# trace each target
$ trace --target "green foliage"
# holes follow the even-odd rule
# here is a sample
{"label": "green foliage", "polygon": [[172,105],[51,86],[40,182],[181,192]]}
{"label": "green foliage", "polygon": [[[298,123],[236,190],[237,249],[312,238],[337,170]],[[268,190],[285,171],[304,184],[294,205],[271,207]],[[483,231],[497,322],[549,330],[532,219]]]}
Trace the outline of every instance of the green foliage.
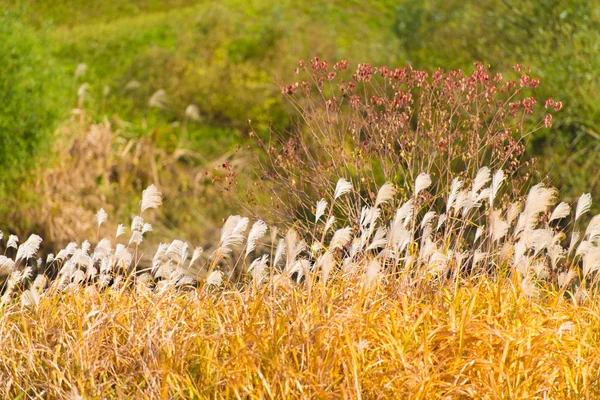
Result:
{"label": "green foliage", "polygon": [[59,97],[61,80],[61,71],[52,59],[41,36],[20,22],[19,15],[0,6],[0,194],[5,193],[8,188],[28,170],[41,155],[42,150],[46,147],[49,136],[55,126],[61,111],[61,98]]}

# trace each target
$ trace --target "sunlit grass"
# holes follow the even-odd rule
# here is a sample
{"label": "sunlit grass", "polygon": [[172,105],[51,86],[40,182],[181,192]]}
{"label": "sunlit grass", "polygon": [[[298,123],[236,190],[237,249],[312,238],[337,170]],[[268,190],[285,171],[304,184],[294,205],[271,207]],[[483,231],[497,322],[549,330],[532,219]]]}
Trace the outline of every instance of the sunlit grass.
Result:
{"label": "sunlit grass", "polygon": [[390,398],[454,398],[474,396],[480,398],[577,398],[598,396],[600,305],[594,296],[579,306],[558,293],[549,292],[535,300],[524,295],[512,281],[479,279],[465,282],[457,290],[429,288],[430,281],[415,285],[390,279],[364,290],[361,277],[339,275],[326,287],[315,285],[309,293],[303,285],[243,290],[172,292],[157,295],[142,286],[100,292],[93,287],[43,296],[36,311],[11,304],[0,311],[0,373],[4,377],[0,389],[4,397],[31,396],[63,397],[77,393],[85,398],[230,397],[259,398]]}

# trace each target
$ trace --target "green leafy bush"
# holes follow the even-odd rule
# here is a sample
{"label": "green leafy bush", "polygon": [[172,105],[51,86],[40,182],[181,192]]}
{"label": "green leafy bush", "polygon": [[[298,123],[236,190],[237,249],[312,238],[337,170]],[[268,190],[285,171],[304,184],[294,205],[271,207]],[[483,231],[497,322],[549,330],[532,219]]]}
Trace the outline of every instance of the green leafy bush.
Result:
{"label": "green leafy bush", "polygon": [[53,61],[46,45],[38,35],[19,22],[17,14],[8,11],[0,6],[0,194],[4,194],[41,156],[57,119],[63,109],[58,89],[61,81],[61,72]]}

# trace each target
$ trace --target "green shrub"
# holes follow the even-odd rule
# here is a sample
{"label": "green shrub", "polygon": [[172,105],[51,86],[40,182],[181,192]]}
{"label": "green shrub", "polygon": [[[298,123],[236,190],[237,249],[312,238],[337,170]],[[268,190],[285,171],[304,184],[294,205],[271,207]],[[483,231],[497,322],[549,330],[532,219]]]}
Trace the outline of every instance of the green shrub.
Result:
{"label": "green shrub", "polygon": [[7,191],[42,155],[57,119],[63,109],[59,90],[62,74],[53,60],[47,46],[39,36],[18,21],[18,14],[8,11],[0,6],[0,196],[5,195]]}

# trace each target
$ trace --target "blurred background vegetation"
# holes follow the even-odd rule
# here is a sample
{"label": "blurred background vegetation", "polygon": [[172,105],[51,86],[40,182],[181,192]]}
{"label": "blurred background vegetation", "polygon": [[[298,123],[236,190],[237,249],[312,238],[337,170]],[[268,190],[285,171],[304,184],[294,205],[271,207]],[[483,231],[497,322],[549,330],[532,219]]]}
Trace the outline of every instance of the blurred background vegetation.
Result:
{"label": "blurred background vegetation", "polygon": [[[401,66],[408,64],[432,71],[438,68],[472,70],[475,60],[490,64],[495,72],[509,71],[516,63],[531,66],[533,75],[543,80],[536,94],[542,102],[549,96],[564,102],[564,109],[556,118],[552,128],[534,136],[528,145],[553,183],[562,189],[567,201],[588,190],[600,200],[600,137],[596,124],[600,117],[600,77],[600,8],[596,1],[572,0],[395,0],[315,0],[310,2],[261,0],[194,1],[190,0],[75,0],[69,1],[25,0],[0,4],[0,226],[18,233],[35,229],[49,241],[64,242],[67,235],[93,229],[93,213],[103,204],[116,224],[132,216],[143,187],[157,180],[166,193],[165,216],[155,223],[159,240],[174,236],[200,242],[227,214],[225,183],[232,170],[247,174],[248,119],[255,131],[267,138],[270,129],[285,130],[291,118],[276,83],[293,80],[296,61],[317,56],[330,60],[348,59],[352,65],[363,62]],[[104,134],[90,134],[96,124],[103,124]],[[107,144],[115,153],[94,150]],[[92,193],[104,203],[85,200]],[[74,204],[82,204],[78,212],[70,211]]]}

